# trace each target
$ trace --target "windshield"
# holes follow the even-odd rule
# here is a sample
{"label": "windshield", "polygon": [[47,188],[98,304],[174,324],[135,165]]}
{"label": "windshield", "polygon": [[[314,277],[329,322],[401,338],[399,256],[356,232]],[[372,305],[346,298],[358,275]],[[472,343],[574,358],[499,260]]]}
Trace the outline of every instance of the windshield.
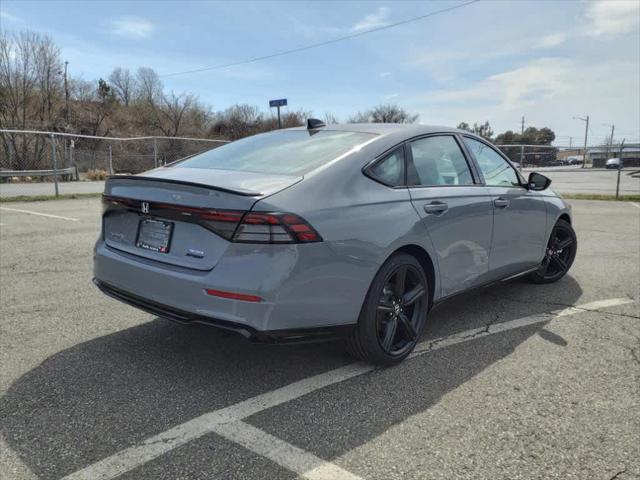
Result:
{"label": "windshield", "polygon": [[302,175],[325,164],[376,136],[370,133],[341,131],[319,131],[312,133],[305,130],[286,130],[257,135],[233,142],[190,158],[176,165],[177,168],[193,168],[216,169],[291,175]]}

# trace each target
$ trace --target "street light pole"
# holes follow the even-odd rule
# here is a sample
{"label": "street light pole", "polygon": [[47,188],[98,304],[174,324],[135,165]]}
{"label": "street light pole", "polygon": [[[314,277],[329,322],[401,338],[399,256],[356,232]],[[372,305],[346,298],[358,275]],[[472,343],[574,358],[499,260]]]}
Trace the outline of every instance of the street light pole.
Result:
{"label": "street light pole", "polygon": [[578,117],[573,117],[573,119],[577,119],[585,122],[585,135],[584,139],[583,158],[583,163],[582,168],[586,167],[587,145],[588,131],[589,121],[589,117],[587,114],[586,118]]}

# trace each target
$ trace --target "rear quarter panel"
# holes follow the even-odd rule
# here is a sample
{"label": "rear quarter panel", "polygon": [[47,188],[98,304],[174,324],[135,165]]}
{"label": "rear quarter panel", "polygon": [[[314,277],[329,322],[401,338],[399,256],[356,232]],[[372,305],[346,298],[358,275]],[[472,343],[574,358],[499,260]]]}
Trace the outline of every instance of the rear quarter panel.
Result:
{"label": "rear quarter panel", "polygon": [[[372,180],[362,173],[362,167],[375,157],[376,150],[353,155],[335,163],[325,170],[311,175],[292,187],[259,201],[255,206],[255,210],[292,212],[302,216],[318,231],[327,247],[320,256],[316,249],[313,260],[304,259],[308,269],[314,269],[313,275],[308,271],[292,273],[299,277],[297,296],[316,300],[320,294],[327,299],[326,314],[339,321],[331,323],[353,323],[357,320],[362,304],[372,280],[380,267],[393,252],[406,245],[419,245],[434,259],[432,245],[410,200],[408,189],[387,187]],[[435,291],[439,293],[439,285],[435,285]]]}

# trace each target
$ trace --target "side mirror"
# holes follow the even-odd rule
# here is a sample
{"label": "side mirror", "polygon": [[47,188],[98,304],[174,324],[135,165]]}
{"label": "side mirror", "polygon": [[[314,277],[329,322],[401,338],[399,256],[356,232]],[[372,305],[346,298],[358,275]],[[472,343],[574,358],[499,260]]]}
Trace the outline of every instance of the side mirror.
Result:
{"label": "side mirror", "polygon": [[547,189],[551,184],[551,179],[541,174],[534,172],[532,172],[529,176],[527,187],[531,190],[536,191],[541,191]]}

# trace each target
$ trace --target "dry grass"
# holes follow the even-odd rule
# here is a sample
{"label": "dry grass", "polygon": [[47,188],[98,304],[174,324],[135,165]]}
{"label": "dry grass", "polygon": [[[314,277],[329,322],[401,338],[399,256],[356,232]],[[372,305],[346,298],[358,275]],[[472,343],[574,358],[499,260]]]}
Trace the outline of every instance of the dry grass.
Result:
{"label": "dry grass", "polygon": [[84,175],[86,180],[95,181],[103,181],[107,179],[109,175],[107,171],[103,169],[89,169]]}

